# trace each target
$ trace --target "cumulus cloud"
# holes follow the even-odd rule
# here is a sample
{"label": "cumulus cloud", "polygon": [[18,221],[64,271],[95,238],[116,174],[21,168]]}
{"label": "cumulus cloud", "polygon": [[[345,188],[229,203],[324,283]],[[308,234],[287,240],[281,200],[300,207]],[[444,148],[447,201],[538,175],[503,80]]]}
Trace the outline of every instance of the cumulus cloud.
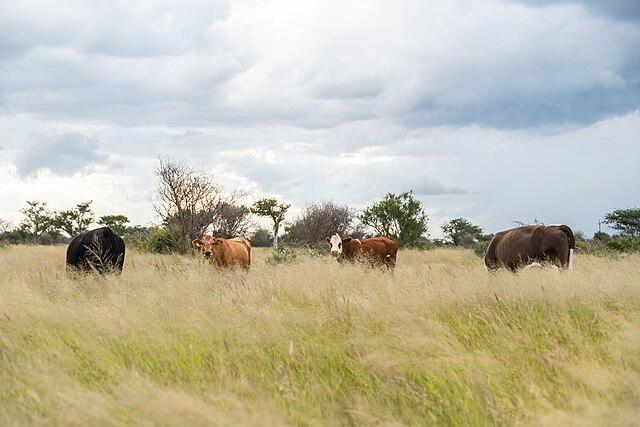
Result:
{"label": "cumulus cloud", "polygon": [[57,175],[66,176],[86,172],[93,166],[102,162],[106,159],[106,155],[99,153],[95,139],[76,133],[66,133],[50,137],[46,136],[36,137],[31,143],[25,146],[19,151],[15,160],[15,164],[18,174],[23,177],[34,176],[40,171],[46,169]]}
{"label": "cumulus cloud", "polygon": [[311,128],[331,127],[357,120],[389,118],[407,127],[477,123],[490,126],[528,127],[545,123],[590,122],[638,108],[640,27],[623,19],[612,24],[608,14],[596,13],[578,3],[564,2],[541,8],[537,2],[464,2],[403,0],[392,4],[382,1],[355,2],[286,0],[261,2],[239,0],[228,3],[189,2],[178,8],[156,2],[135,6],[123,1],[100,8],[82,4],[62,2],[54,15],[34,2],[21,2],[0,17],[1,96],[10,112],[35,114],[44,119],[56,118],[107,121],[129,126],[189,126],[286,124]]}

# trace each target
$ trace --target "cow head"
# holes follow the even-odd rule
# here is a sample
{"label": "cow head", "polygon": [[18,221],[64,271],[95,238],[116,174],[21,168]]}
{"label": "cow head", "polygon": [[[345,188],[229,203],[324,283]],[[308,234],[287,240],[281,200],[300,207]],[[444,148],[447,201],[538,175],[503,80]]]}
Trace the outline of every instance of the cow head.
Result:
{"label": "cow head", "polygon": [[211,236],[205,235],[198,239],[194,239],[191,244],[198,250],[207,258],[211,257],[214,250],[215,250],[215,246],[223,243],[223,239],[215,238]]}
{"label": "cow head", "polygon": [[327,243],[330,245],[330,251],[333,256],[338,257],[342,254],[343,249],[343,245],[353,240],[349,237],[342,239],[338,234],[334,234],[334,235],[326,238]]}

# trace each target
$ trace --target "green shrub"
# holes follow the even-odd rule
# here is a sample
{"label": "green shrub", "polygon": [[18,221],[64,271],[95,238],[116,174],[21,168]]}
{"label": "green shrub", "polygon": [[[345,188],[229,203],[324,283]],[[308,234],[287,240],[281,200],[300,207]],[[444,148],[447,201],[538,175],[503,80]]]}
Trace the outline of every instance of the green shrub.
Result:
{"label": "green shrub", "polygon": [[629,253],[636,252],[640,252],[640,238],[629,237],[623,236],[617,236],[606,242],[606,247],[613,250],[620,252]]}
{"label": "green shrub", "polygon": [[475,242],[472,246],[472,248],[475,254],[480,257],[484,257],[490,242],[490,240],[482,240]]}
{"label": "green shrub", "polygon": [[271,257],[267,258],[266,262],[272,265],[285,264],[290,264],[294,262],[298,257],[298,251],[294,248],[289,246],[281,245],[273,249]]}
{"label": "green shrub", "polygon": [[142,241],[140,249],[152,252],[165,254],[173,252],[176,250],[174,240],[173,242],[172,236],[169,230],[162,228],[155,228],[150,231],[148,236],[145,241]]}
{"label": "green shrub", "polygon": [[612,237],[608,234],[604,232],[600,231],[594,233],[593,240],[601,241],[605,242],[610,240],[611,238]]}

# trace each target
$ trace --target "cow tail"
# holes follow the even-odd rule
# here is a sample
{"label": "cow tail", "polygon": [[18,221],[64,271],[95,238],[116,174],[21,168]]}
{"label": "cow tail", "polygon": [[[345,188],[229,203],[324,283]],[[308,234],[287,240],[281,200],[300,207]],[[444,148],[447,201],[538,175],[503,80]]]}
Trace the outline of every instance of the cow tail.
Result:
{"label": "cow tail", "polygon": [[573,270],[573,262],[575,246],[575,238],[571,228],[566,225],[559,225],[560,229],[566,234],[569,242],[568,268],[569,270]]}

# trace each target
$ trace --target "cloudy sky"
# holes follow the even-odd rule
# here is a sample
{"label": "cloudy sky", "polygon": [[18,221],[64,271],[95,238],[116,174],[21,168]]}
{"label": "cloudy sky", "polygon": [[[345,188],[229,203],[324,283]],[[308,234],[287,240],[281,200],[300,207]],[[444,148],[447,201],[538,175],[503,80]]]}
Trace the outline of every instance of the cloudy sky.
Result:
{"label": "cloudy sky", "polygon": [[640,205],[640,3],[636,0],[586,1],[517,0],[275,1],[163,1],[65,1],[49,2],[0,0],[0,217],[18,223],[25,200],[45,200],[56,210],[92,198],[96,214],[123,213],[142,225],[156,221],[149,202],[154,190],[153,166],[159,156],[177,159],[210,172],[228,190],[243,189],[249,201],[267,195],[290,201],[297,208],[313,201],[332,200],[361,208],[389,193],[412,189],[428,209],[431,234],[438,236],[441,223],[463,215],[491,231],[512,227],[514,220],[566,223],[590,235],[606,211]]}

